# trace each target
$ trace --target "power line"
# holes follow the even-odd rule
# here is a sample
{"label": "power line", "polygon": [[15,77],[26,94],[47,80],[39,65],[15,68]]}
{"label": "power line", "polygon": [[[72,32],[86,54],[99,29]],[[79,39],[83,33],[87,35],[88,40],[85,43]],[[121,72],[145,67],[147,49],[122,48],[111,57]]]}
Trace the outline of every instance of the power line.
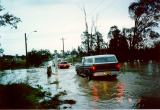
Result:
{"label": "power line", "polygon": [[111,1],[110,3],[100,10],[104,10],[105,8],[109,8],[108,9],[112,6],[113,2]]}
{"label": "power line", "polygon": [[91,14],[99,8],[104,1],[105,0],[101,0],[99,3],[90,13]]}
{"label": "power line", "polygon": [[113,2],[114,1],[110,1],[107,5],[103,6],[105,0],[101,0],[97,6],[88,14],[91,15],[92,15],[92,13],[96,12],[97,9],[97,13],[98,13],[106,8],[108,8],[108,9],[112,6]]}

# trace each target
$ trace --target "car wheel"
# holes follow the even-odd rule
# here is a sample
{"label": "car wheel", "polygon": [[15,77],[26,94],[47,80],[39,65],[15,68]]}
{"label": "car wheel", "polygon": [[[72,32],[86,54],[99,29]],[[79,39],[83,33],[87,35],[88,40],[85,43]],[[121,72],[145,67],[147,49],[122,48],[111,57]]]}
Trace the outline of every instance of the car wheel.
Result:
{"label": "car wheel", "polygon": [[117,75],[112,75],[111,77],[114,79],[118,78],[117,77]]}
{"label": "car wheel", "polygon": [[83,73],[82,73],[78,71],[76,71],[77,75],[82,76],[83,76]]}
{"label": "car wheel", "polygon": [[81,74],[77,71],[76,70],[77,75],[79,75]]}

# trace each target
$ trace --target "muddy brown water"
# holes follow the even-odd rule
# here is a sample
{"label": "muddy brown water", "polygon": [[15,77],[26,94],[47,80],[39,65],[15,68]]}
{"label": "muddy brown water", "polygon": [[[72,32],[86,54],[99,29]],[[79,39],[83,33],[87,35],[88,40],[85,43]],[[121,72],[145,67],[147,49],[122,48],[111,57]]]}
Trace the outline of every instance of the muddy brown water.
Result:
{"label": "muddy brown water", "polygon": [[[146,64],[137,62],[134,63],[127,63],[121,64],[121,71],[117,79],[111,80],[107,79],[103,80],[100,79],[88,81],[86,78],[76,75],[75,68],[73,65],[70,69],[62,69],[58,70],[58,76],[54,74],[48,79],[46,74],[47,70],[46,67],[38,68],[24,69],[10,70],[0,71],[0,84],[6,84],[19,83],[24,82],[29,84],[33,87],[42,86],[43,90],[51,92],[53,97],[57,92],[66,90],[68,94],[60,98],[63,99],[72,99],[76,100],[76,104],[72,105],[64,105],[66,104],[61,105],[61,109],[67,106],[71,109],[117,109],[151,108],[160,108],[160,64],[152,62]],[[60,83],[52,83],[56,81]],[[54,69],[54,67],[51,68]]]}

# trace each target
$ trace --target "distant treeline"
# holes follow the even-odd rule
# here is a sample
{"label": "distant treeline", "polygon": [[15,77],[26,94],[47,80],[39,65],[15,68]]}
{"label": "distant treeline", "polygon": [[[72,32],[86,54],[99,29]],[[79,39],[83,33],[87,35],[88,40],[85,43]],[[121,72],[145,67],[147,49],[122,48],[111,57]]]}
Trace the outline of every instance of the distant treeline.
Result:
{"label": "distant treeline", "polygon": [[[42,50],[32,50],[32,51],[27,53],[27,57],[23,55],[24,56],[17,56],[19,55],[14,56],[10,55],[4,55],[1,57],[0,58],[0,70],[5,69],[14,69],[19,68],[34,67],[32,66],[36,67],[40,66],[42,63],[51,59],[53,55],[51,54],[49,50],[44,50],[40,49]],[[26,58],[27,59],[27,63],[26,60]]]}
{"label": "distant treeline", "polygon": [[25,56],[21,56],[15,55],[17,56],[7,55],[2,55],[4,56],[0,57],[0,70],[14,68],[12,69],[17,68],[24,68],[25,66]]}
{"label": "distant treeline", "polygon": [[[89,54],[90,55],[108,54],[115,54],[120,62],[132,62],[137,60],[138,62],[138,60],[144,62],[149,62],[147,61],[151,60],[159,62],[160,60],[160,42],[158,43],[154,46],[152,47],[147,47],[138,49],[134,49],[130,50],[127,46],[126,48],[122,47],[125,45],[121,45],[117,46],[117,44],[115,44],[115,48],[111,47],[103,49],[100,50],[100,53],[95,52],[97,51],[93,52],[91,53],[93,54]],[[83,52],[82,51],[78,52],[80,54],[78,55],[82,57],[84,56],[88,56],[88,52],[87,54],[87,52]]]}
{"label": "distant treeline", "polygon": [[42,50],[32,50],[30,53],[29,51],[27,55],[28,63],[27,61],[28,65],[29,66],[39,66],[44,62],[49,60],[52,59],[53,56],[49,50],[45,49],[46,50],[40,49]]}

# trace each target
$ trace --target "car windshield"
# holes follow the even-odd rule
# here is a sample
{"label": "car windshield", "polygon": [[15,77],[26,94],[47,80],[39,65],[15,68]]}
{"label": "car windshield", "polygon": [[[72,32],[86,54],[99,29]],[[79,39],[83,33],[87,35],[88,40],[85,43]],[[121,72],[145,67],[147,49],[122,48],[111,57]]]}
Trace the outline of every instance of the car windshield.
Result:
{"label": "car windshield", "polygon": [[67,62],[62,62],[59,64],[67,64]]}
{"label": "car windshield", "polygon": [[95,63],[100,63],[113,62],[117,62],[117,59],[113,56],[107,56],[105,57],[101,57],[95,58]]}

